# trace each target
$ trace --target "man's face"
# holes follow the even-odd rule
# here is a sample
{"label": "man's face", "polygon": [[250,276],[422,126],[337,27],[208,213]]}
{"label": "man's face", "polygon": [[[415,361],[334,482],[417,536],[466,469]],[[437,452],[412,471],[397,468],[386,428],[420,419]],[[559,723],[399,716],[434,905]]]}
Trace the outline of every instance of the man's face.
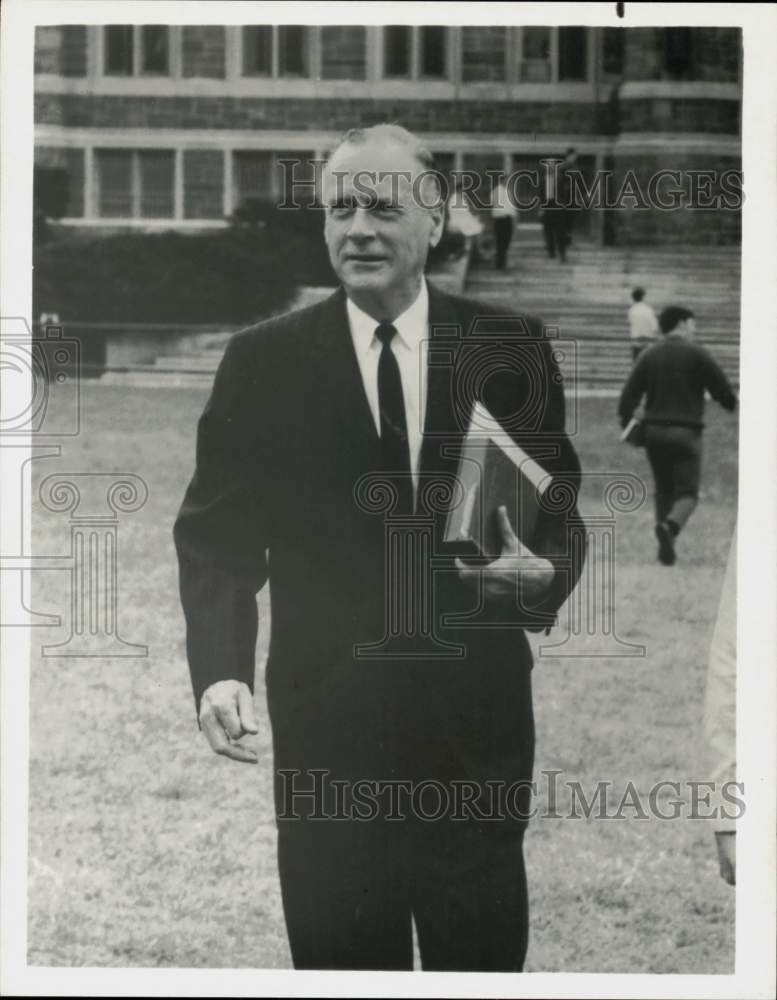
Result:
{"label": "man's face", "polygon": [[348,294],[358,305],[385,313],[384,319],[392,319],[411,304],[418,293],[428,252],[440,239],[443,223],[442,209],[430,207],[436,199],[436,188],[430,180],[419,182],[423,168],[409,149],[393,140],[382,138],[343,147],[335,153],[324,174],[325,237],[332,266]]}

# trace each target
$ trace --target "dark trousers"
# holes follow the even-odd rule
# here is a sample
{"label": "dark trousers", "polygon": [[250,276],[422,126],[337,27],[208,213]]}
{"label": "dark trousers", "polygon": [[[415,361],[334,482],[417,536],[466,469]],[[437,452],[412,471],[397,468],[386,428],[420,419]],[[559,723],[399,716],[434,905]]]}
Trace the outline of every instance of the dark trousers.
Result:
{"label": "dark trousers", "polygon": [[506,266],[507,256],[513,233],[514,224],[512,217],[494,218],[494,230],[496,249],[496,267],[501,270],[504,270]]}
{"label": "dark trousers", "polygon": [[697,506],[701,466],[701,430],[677,425],[662,425],[648,424],[646,428],[646,450],[655,481],[655,505],[657,523],[668,519],[674,522],[680,531]]}
{"label": "dark trousers", "polygon": [[413,967],[412,918],[415,922],[422,965],[426,971],[522,971],[528,940],[528,901],[522,849],[523,830],[516,826],[506,828],[496,820],[491,828],[467,822],[378,821],[372,822],[280,822],[278,856],[284,910],[293,963],[296,969],[409,970]]}
{"label": "dark trousers", "polygon": [[564,209],[551,205],[543,211],[542,222],[543,231],[547,252],[550,257],[554,257],[558,254],[561,261],[565,261],[567,247],[569,242],[567,213]]}

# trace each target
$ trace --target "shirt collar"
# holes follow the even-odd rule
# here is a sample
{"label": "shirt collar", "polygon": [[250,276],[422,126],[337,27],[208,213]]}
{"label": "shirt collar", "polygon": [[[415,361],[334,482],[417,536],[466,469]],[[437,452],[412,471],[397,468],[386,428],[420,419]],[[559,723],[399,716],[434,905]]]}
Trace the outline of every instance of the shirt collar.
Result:
{"label": "shirt collar", "polygon": [[[426,280],[422,279],[420,292],[415,301],[399,316],[391,323],[397,331],[397,341],[406,349],[416,353],[420,344],[428,335],[429,298]],[[346,304],[349,323],[356,348],[360,355],[379,343],[374,333],[378,325],[375,319],[359,308],[351,299],[347,297]]]}

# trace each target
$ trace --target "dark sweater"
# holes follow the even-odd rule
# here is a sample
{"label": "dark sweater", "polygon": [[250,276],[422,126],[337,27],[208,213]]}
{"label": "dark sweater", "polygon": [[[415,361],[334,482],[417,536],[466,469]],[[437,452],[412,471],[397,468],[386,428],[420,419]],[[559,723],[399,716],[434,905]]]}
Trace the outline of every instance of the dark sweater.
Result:
{"label": "dark sweater", "polygon": [[645,399],[644,419],[646,423],[675,425],[702,428],[705,390],[727,410],[733,410],[737,404],[737,399],[729,382],[718,364],[704,348],[679,336],[668,335],[640,355],[622,391],[618,411],[622,427],[626,425],[644,395]]}

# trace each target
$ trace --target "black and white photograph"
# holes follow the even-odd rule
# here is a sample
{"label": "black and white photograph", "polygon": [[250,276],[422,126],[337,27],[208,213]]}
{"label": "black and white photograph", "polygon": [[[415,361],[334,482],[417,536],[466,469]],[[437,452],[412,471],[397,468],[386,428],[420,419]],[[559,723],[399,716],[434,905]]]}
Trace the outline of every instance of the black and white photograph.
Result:
{"label": "black and white photograph", "polygon": [[2,27],[2,261],[0,455],[2,466],[2,991],[8,995],[770,997],[775,983],[775,737],[777,365],[777,13],[761,4],[88,2],[7,0]]}

